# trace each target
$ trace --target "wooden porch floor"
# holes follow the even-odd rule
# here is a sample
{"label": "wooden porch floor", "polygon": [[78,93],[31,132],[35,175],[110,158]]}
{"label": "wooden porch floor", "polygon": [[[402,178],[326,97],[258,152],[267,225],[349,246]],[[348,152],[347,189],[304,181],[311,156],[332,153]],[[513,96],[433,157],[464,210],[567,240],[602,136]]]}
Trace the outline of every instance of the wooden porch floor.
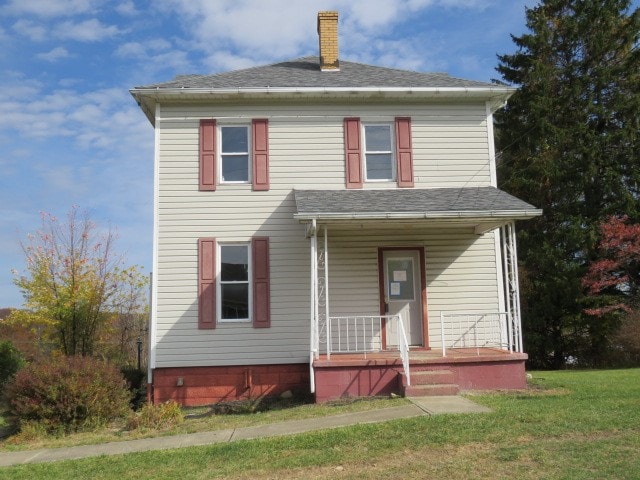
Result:
{"label": "wooden porch floor", "polygon": [[[409,358],[411,365],[420,365],[441,364],[499,362],[519,360],[526,360],[529,356],[524,353],[516,353],[494,348],[461,348],[457,349],[448,349],[443,357],[441,349],[416,349],[410,351]],[[329,359],[325,353],[313,362],[315,367],[330,367],[372,365],[402,366],[398,351],[384,351],[382,352],[352,353],[332,353]]]}

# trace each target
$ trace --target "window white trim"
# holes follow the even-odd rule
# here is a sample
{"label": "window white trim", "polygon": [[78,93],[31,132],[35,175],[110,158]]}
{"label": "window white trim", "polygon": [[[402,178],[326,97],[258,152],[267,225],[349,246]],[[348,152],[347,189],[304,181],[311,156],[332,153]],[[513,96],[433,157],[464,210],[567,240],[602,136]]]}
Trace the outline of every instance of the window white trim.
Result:
{"label": "window white trim", "polygon": [[[218,164],[218,176],[220,184],[252,184],[252,124],[240,123],[236,124],[232,123],[219,124],[219,122],[216,127],[217,142],[216,145],[216,154],[219,159]],[[222,146],[222,129],[226,127],[244,127],[247,132],[247,152],[231,152],[223,153]],[[247,155],[247,180],[233,181],[225,180],[223,176],[223,169],[224,157],[235,156],[242,156]]]}
{"label": "window white trim", "polygon": [[[248,323],[252,322],[253,303],[253,290],[252,253],[251,242],[217,242],[216,263],[216,315],[218,323]],[[221,277],[222,249],[224,246],[242,246],[247,248],[248,275],[246,282],[234,281],[236,282],[227,281],[223,282]],[[248,318],[238,319],[222,319],[222,283],[227,284],[248,284]]]}
{"label": "window white trim", "polygon": [[[363,177],[365,182],[377,183],[384,182],[395,182],[397,178],[396,151],[395,126],[393,122],[370,122],[362,121],[361,124],[362,148],[362,159]],[[375,179],[369,179],[367,169],[367,154],[386,154],[390,155],[391,167],[391,178]],[[390,150],[380,151],[368,151],[367,146],[366,128],[371,126],[381,126],[388,127],[390,136]]]}

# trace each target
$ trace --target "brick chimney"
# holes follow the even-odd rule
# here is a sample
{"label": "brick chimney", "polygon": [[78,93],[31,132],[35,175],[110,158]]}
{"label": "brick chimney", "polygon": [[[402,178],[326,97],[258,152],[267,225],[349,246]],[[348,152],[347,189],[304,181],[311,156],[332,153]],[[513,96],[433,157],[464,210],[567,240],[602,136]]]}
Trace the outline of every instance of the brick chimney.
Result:
{"label": "brick chimney", "polygon": [[338,11],[319,11],[318,16],[317,29],[319,37],[319,47],[320,69],[323,71],[339,71],[338,40]]}

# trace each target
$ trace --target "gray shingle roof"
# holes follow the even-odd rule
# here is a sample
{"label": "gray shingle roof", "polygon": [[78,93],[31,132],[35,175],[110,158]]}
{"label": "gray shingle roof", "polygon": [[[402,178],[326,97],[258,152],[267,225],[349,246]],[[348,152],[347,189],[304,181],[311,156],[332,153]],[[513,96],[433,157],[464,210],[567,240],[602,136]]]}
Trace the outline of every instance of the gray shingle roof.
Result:
{"label": "gray shingle roof", "polygon": [[295,198],[298,218],[325,217],[347,215],[387,218],[391,214],[414,214],[427,217],[432,216],[440,218],[458,217],[463,213],[467,216],[496,216],[507,217],[511,214],[515,218],[522,218],[539,215],[540,211],[531,205],[505,192],[493,187],[474,187],[470,188],[397,189],[365,190],[295,190]]}
{"label": "gray shingle roof", "polygon": [[303,88],[323,87],[328,88],[364,88],[368,87],[391,88],[448,88],[455,87],[478,88],[497,87],[490,83],[455,78],[443,73],[423,73],[375,66],[340,60],[340,72],[321,72],[317,56],[309,56],[278,63],[211,75],[181,75],[171,81],[135,88],[144,89],[159,89],[182,88],[186,89],[247,88],[282,88],[286,87]]}

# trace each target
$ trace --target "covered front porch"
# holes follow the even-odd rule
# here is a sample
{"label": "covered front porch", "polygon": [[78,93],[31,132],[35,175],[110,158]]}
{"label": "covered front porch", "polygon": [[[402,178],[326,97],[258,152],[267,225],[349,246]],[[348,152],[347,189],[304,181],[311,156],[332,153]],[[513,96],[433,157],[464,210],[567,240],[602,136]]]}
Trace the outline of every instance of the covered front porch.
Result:
{"label": "covered front porch", "polygon": [[464,189],[345,191],[296,191],[297,219],[307,224],[311,260],[310,363],[311,388],[319,402],[338,397],[391,394],[449,394],[460,389],[523,388],[525,379],[520,321],[514,221],[540,214],[533,207],[492,187]]}

